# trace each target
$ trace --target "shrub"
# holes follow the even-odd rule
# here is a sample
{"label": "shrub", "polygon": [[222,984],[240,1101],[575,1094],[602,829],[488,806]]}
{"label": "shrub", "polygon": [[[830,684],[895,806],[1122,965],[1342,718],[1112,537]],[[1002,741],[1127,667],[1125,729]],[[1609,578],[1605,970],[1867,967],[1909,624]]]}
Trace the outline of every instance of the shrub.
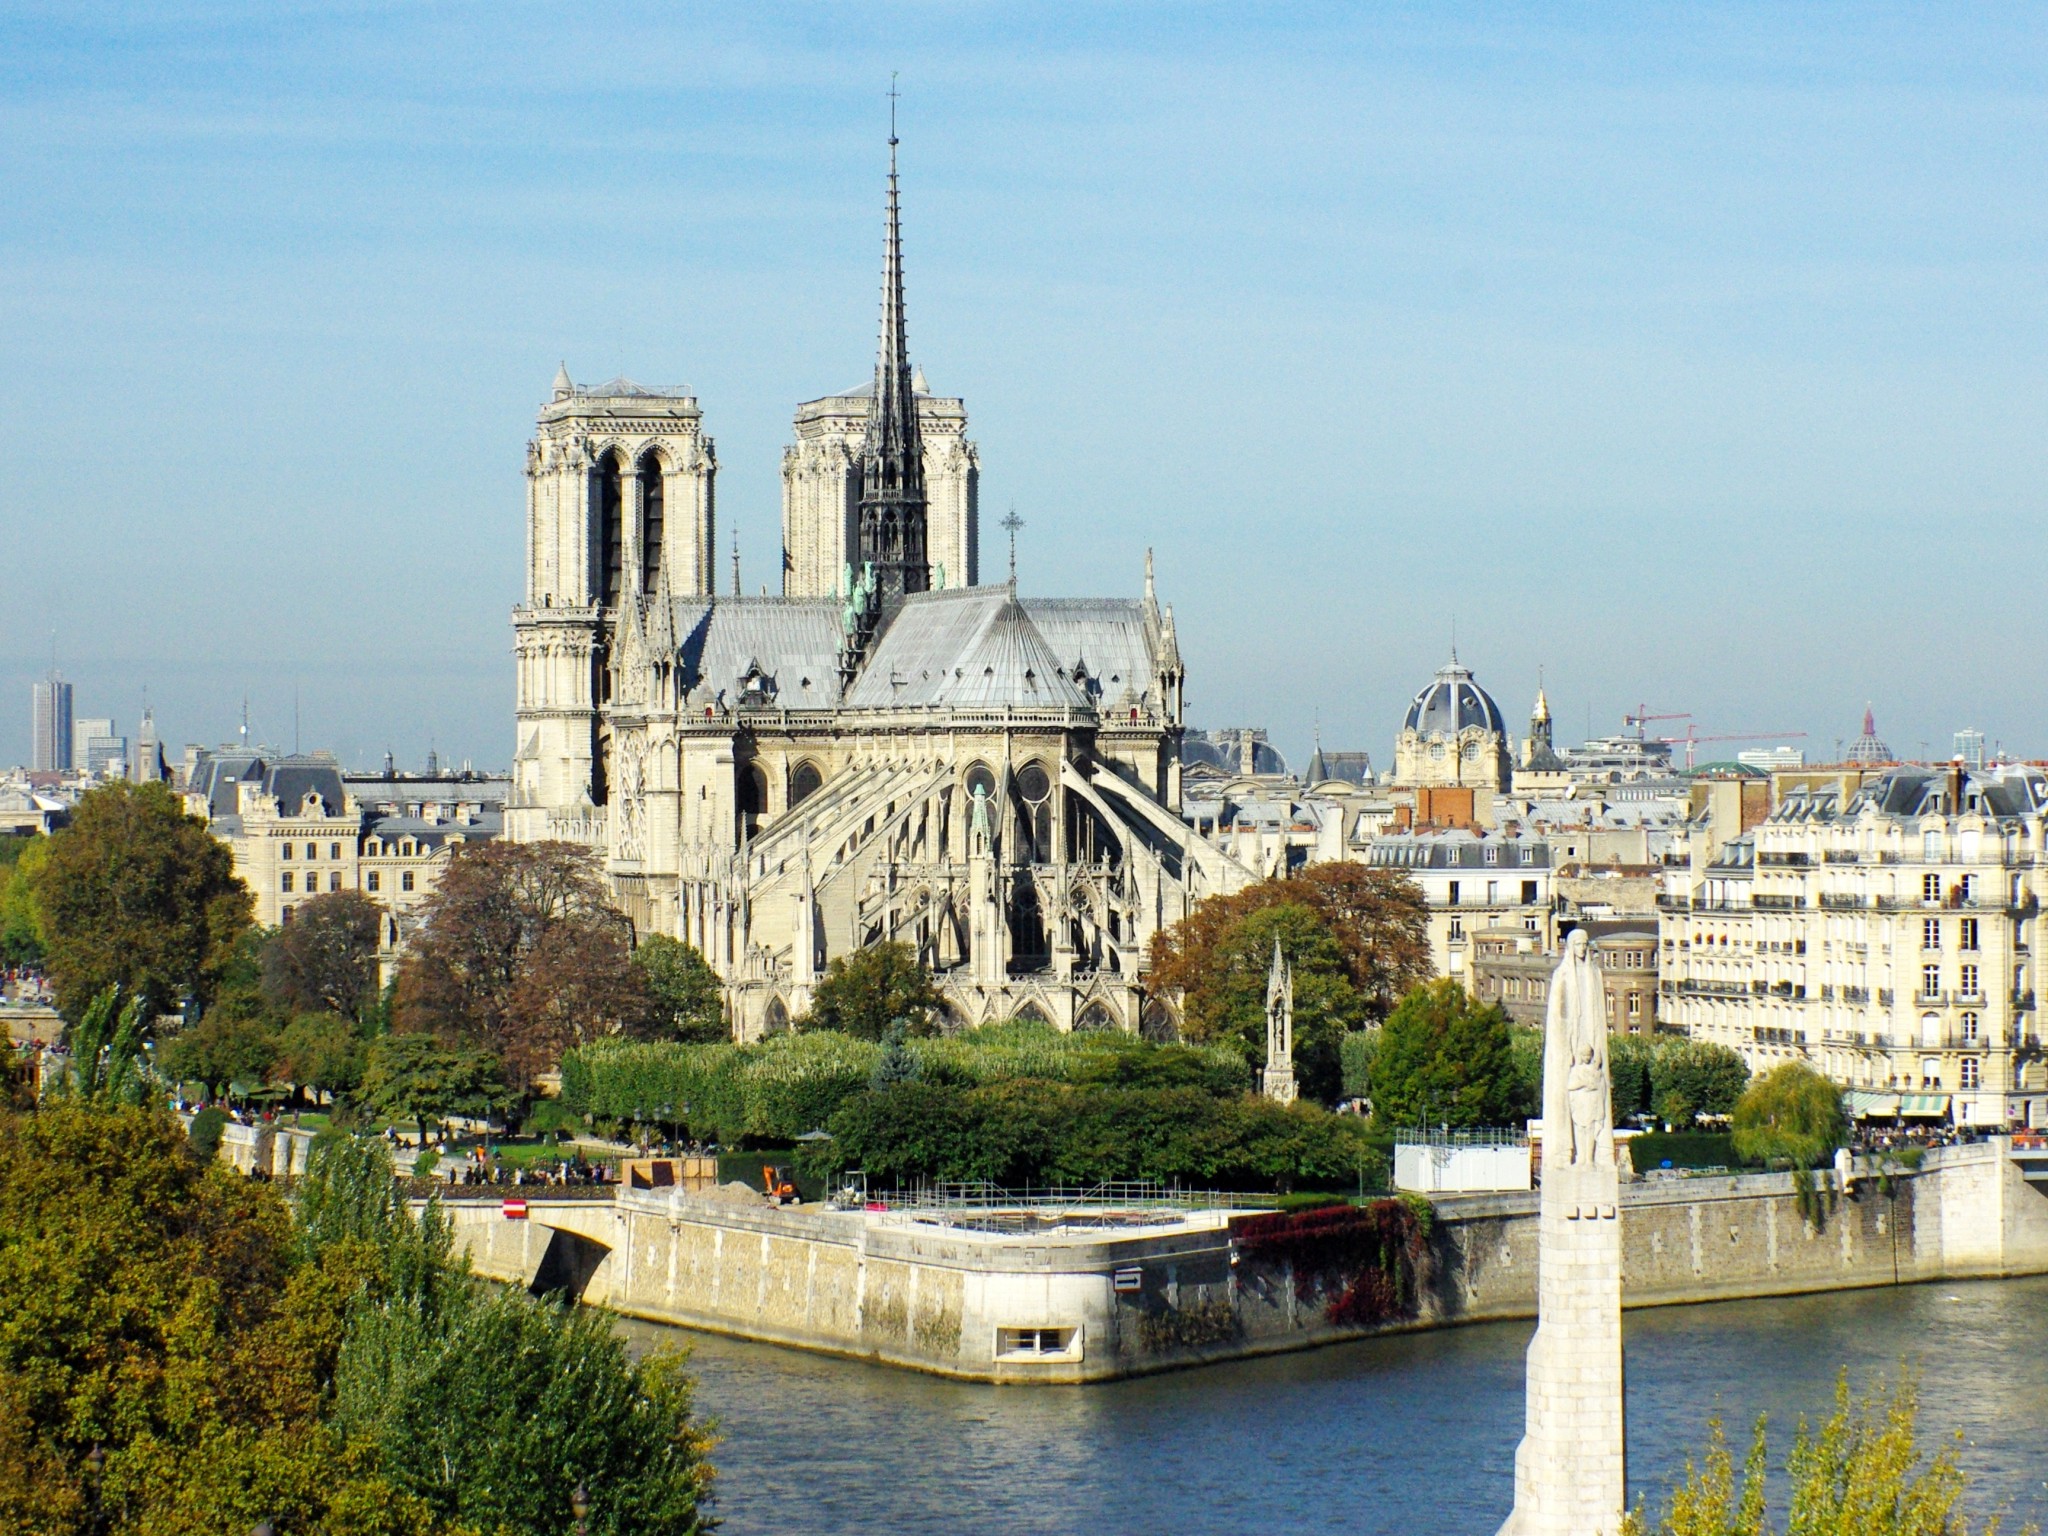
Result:
{"label": "shrub", "polygon": [[1712,1042],[1678,1039],[1662,1042],[1651,1062],[1651,1108],[1676,1129],[1685,1129],[1700,1115],[1730,1115],[1748,1085],[1750,1073],[1742,1058],[1729,1047]]}
{"label": "shrub", "polygon": [[1349,1031],[1342,1038],[1339,1045],[1340,1085],[1342,1096],[1348,1099],[1370,1097],[1372,1068],[1378,1045],[1377,1030]]}
{"label": "shrub", "polygon": [[1676,1168],[1742,1167],[1746,1161],[1736,1152],[1732,1135],[1680,1131],[1676,1133],[1648,1133],[1631,1138],[1627,1144],[1636,1172],[1645,1173],[1660,1167],[1667,1160]]}
{"label": "shrub", "polygon": [[216,1107],[206,1107],[195,1114],[187,1130],[188,1143],[194,1155],[202,1162],[211,1162],[217,1156],[227,1118],[225,1112]]}

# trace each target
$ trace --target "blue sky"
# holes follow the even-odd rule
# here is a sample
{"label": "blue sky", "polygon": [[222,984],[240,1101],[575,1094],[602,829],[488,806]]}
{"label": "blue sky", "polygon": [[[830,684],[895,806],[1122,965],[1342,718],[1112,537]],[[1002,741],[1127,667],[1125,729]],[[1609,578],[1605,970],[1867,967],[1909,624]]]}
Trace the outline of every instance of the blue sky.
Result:
{"label": "blue sky", "polygon": [[864,378],[872,366],[888,74],[900,70],[911,345],[936,388],[965,395],[982,454],[985,524],[1017,505],[1025,591],[1135,593],[1147,544],[1179,616],[1197,724],[1263,723],[1299,762],[1311,733],[1387,760],[1404,701],[1457,644],[1515,719],[1543,671],[1565,734],[1614,729],[1635,705],[1692,712],[1702,732],[1803,729],[1824,756],[1874,702],[1881,732],[1906,753],[1972,725],[2023,754],[2048,754],[2038,567],[2048,466],[2047,11],[2026,6],[688,5],[56,5],[0,6],[0,548],[0,762],[27,755],[29,686],[55,641],[83,712],[133,721],[145,685],[171,741],[225,739],[247,694],[258,734],[313,747],[503,764],[512,752],[509,608],[519,595],[523,446],[554,371],[695,386],[719,449],[721,536],[737,522],[748,590],[774,578],[781,450],[795,403]]}

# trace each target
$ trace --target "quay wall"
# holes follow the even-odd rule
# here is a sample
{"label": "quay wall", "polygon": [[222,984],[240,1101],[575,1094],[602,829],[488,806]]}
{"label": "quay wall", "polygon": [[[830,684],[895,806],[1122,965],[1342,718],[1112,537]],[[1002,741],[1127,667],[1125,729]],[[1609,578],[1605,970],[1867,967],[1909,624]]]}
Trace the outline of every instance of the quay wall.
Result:
{"label": "quay wall", "polygon": [[[612,1202],[530,1199],[527,1220],[507,1220],[497,1202],[451,1202],[455,1234],[481,1275],[544,1289],[562,1289],[636,1317],[975,1379],[1020,1382],[1089,1381],[1325,1343],[1389,1329],[1333,1326],[1325,1316],[1330,1294],[1240,1250],[1227,1212],[1203,1213],[1158,1234],[1003,1238],[858,1213],[623,1192]],[[1849,1195],[1822,1193],[1816,1221],[1802,1216],[1789,1174],[1704,1178],[1623,1188],[1624,1305],[1639,1306],[1771,1296],[1929,1280],[2048,1272],[2048,1188],[2029,1184],[1998,1141],[1930,1153],[1923,1169],[1889,1184],[1863,1178]],[[1419,1315],[1394,1329],[1535,1316],[1537,1237],[1535,1194],[1440,1197],[1430,1241],[1431,1259]],[[1027,1353],[1013,1347],[1020,1329],[1058,1331]]]}

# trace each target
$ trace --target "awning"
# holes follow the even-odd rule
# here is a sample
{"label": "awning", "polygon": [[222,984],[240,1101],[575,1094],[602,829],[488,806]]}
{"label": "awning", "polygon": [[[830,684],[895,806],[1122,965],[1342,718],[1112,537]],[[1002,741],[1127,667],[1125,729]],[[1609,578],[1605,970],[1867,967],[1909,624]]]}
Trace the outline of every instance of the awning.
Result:
{"label": "awning", "polygon": [[1901,1113],[1901,1102],[1899,1094],[1854,1090],[1850,1090],[1846,1095],[1847,1107],[1851,1116],[1858,1119],[1895,1117]]}
{"label": "awning", "polygon": [[1945,1094],[1908,1094],[1902,1095],[1898,1113],[1902,1116],[1935,1117],[1946,1117],[1951,1097]]}

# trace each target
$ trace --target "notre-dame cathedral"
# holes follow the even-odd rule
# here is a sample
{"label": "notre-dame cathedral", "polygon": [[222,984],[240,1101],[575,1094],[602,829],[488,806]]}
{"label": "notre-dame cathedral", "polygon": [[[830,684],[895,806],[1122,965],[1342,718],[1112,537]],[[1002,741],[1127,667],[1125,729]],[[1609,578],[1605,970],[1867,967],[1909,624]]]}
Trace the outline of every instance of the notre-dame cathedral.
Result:
{"label": "notre-dame cathedral", "polygon": [[784,461],[783,596],[716,596],[716,457],[696,399],[619,380],[583,389],[560,372],[529,447],[526,600],[516,611],[517,745],[507,833],[521,840],[568,839],[601,849],[621,903],[641,933],[666,932],[696,945],[724,978],[735,1034],[750,1039],[802,1016],[830,959],[886,938],[910,943],[936,975],[954,1026],[1032,1015],[1062,1028],[1173,1029],[1171,1005],[1146,994],[1147,941],[1204,895],[1238,889],[1252,874],[1188,827],[1179,815],[1184,673],[1171,610],[1156,603],[1149,557],[1140,598],[1022,598],[1013,583],[981,585],[977,461],[961,400],[932,397],[908,359],[894,136],[890,139],[880,348],[872,388],[803,404]]}

